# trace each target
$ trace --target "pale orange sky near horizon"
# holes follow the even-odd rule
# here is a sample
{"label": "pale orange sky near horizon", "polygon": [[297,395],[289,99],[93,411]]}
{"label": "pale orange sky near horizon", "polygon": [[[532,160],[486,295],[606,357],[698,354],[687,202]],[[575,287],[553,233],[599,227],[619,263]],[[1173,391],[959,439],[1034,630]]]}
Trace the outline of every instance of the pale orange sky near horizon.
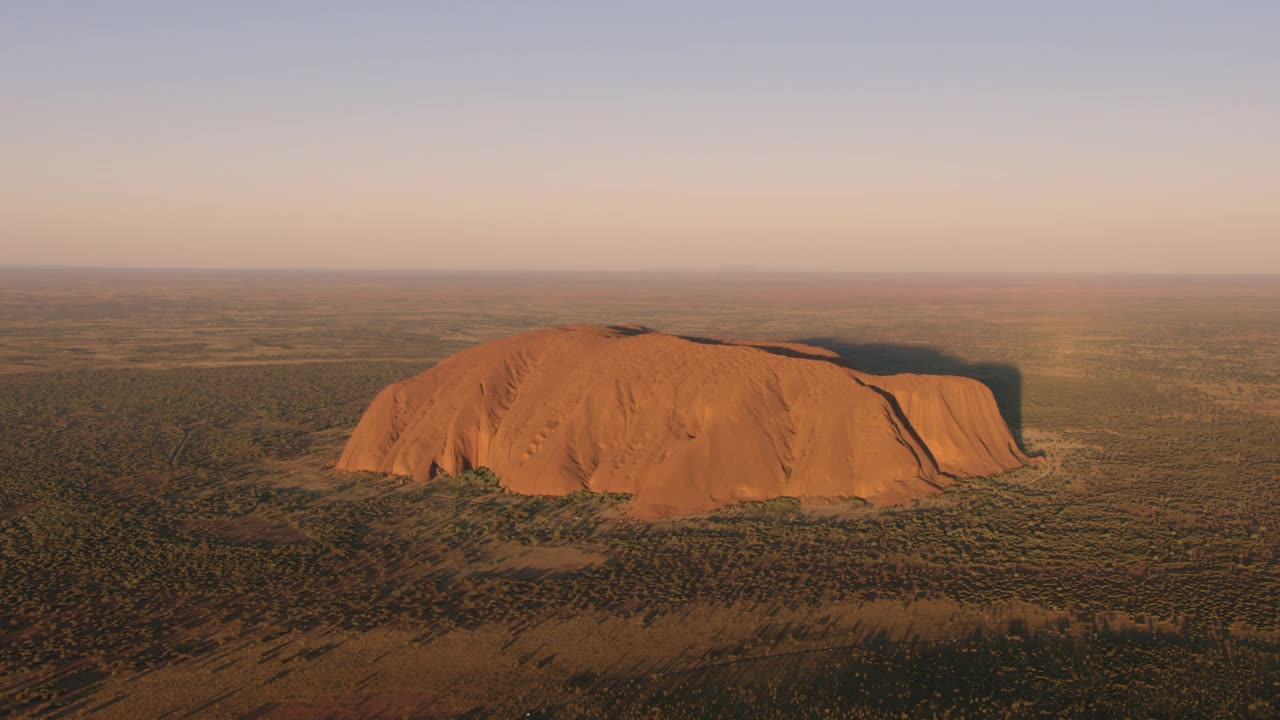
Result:
{"label": "pale orange sky near horizon", "polygon": [[1280,273],[1280,55],[1265,28],[1280,29],[1280,12],[1252,2],[1225,8],[1174,2],[1160,12],[1109,13],[1109,25],[1081,10],[1029,11],[1012,4],[978,3],[962,13],[931,3],[935,24],[920,27],[908,11],[819,3],[802,17],[768,5],[683,11],[676,4],[608,9],[556,2],[537,13],[518,4],[482,11],[430,6],[375,13],[312,4],[263,10],[233,2],[200,11],[123,6],[0,9],[0,83],[8,115],[0,139],[0,263],[115,266],[526,269],[686,269],[741,265],[790,270]]}

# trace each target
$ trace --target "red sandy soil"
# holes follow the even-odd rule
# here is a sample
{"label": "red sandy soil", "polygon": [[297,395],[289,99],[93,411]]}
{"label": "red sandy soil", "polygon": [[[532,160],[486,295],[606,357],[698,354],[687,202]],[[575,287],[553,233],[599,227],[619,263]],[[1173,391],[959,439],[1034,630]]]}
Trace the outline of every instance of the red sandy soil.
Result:
{"label": "red sandy soil", "polygon": [[292,701],[269,703],[245,715],[245,720],[312,720],[318,718],[329,720],[355,720],[361,718],[383,717],[410,718],[417,720],[431,720],[456,716],[460,710],[441,703],[430,695],[408,691],[367,695],[351,694]]}
{"label": "red sandy soil", "polygon": [[860,497],[874,504],[894,504],[934,494],[957,477],[984,476],[1019,466],[1025,462],[986,385],[968,378],[921,375],[873,376],[848,368],[829,350],[796,344],[726,342],[665,334],[637,326],[577,326],[527,332],[460,352],[417,377],[388,386],[377,396],[351,437],[336,467],[407,475],[422,480],[484,466],[494,471],[508,490],[528,494],[560,495],[582,490],[635,494],[631,510],[641,518],[704,511],[736,502],[786,496],[804,498]]}

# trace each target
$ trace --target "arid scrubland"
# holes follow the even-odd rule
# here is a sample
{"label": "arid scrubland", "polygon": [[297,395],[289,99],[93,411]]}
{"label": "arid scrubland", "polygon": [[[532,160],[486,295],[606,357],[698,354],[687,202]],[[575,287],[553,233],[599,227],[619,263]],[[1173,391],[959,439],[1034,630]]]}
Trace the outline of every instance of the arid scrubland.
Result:
{"label": "arid scrubland", "polygon": [[[0,714],[45,717],[442,717],[618,717],[743,715],[767,702],[773,717],[1274,717],[1280,704],[1280,283],[1248,278],[710,275],[343,274],[6,270],[0,277],[0,626]],[[478,471],[427,484],[331,467],[374,393],[466,347],[522,330],[571,322],[636,323],[678,333],[813,344],[833,350],[864,371],[960,374],[986,381],[1024,449],[1044,461],[992,478],[959,482],[934,499],[875,509],[854,498],[809,506],[784,498],[648,523],[630,517],[625,495],[519,496],[502,492],[491,475]]]}

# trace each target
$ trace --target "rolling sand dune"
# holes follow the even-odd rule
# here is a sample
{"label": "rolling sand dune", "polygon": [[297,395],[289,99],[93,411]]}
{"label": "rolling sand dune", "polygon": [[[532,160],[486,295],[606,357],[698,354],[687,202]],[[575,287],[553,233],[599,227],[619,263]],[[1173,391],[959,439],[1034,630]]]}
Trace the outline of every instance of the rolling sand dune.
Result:
{"label": "rolling sand dune", "polygon": [[636,326],[571,326],[528,332],[459,352],[420,376],[385,387],[365,413],[342,454],[338,468],[405,474],[421,480],[483,466],[493,469],[507,489],[518,493],[559,495],[581,490],[634,493],[633,512],[643,517],[703,511],[741,501],[786,496],[809,498],[857,496],[875,504],[892,504],[937,493],[956,477],[989,475],[1025,462],[987,387],[976,380],[947,376],[911,375],[875,376],[844,367],[831,351],[802,345],[726,342],[665,334]]}

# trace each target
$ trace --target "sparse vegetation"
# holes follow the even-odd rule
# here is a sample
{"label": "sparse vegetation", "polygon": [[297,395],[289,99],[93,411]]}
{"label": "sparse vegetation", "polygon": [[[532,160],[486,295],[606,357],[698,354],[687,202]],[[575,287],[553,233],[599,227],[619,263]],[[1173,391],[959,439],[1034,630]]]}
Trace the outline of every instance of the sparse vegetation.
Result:
{"label": "sparse vegetation", "polygon": [[[524,316],[492,307],[462,310],[448,301],[423,332],[404,315],[368,313],[363,323],[319,330],[300,303],[195,344],[159,333],[96,370],[94,343],[77,341],[101,319],[93,306],[60,306],[11,288],[3,297],[9,310],[40,304],[36,325],[9,311],[1,328],[8,353],[32,339],[34,369],[0,375],[0,706],[0,713],[158,715],[171,708],[231,716],[300,690],[277,691],[343,651],[350,638],[396,637],[387,647],[462,654],[471,668],[501,655],[520,670],[518,682],[439,686],[455,711],[500,716],[534,710],[553,717],[700,717],[751,712],[759,717],[1275,716],[1280,625],[1280,312],[1280,288],[1104,292],[1093,308],[1010,292],[1019,302],[982,299],[936,307],[945,285],[915,305],[821,305],[823,331],[895,344],[926,337],[949,354],[1018,365],[1023,442],[1046,461],[995,478],[963,481],[939,497],[894,509],[870,509],[855,499],[807,507],[791,497],[736,505],[708,515],[644,524],[625,515],[626,496],[523,497],[503,492],[494,475],[480,468],[429,484],[326,469],[377,389],[426,368],[426,362],[322,357],[321,348],[377,334],[380,349],[437,358],[462,344],[451,334],[482,325],[494,333],[590,313],[697,332],[696,322],[723,322],[718,334],[794,338],[813,333],[806,316],[789,317],[770,304],[731,303],[733,287],[684,303],[602,301],[598,309],[550,303]],[[152,713],[128,684],[198,670],[215,679],[290,660],[252,690],[222,698],[211,689],[168,681]],[[236,333],[273,343],[276,365],[233,361],[213,349]],[[246,299],[206,290],[184,305],[191,324]],[[107,299],[125,325],[152,323],[154,296]],[[630,644],[589,638],[596,626],[636,633]],[[699,634],[708,618],[723,625],[713,637]]]}

